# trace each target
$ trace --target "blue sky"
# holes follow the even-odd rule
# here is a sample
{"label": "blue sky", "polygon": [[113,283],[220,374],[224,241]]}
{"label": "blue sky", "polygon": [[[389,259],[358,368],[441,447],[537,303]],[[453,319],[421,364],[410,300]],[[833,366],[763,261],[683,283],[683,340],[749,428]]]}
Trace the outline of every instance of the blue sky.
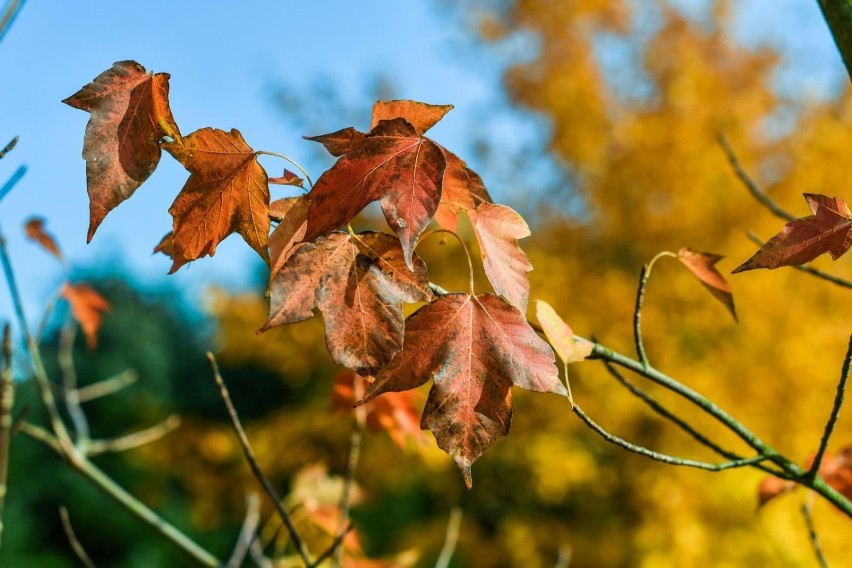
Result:
{"label": "blue sky", "polygon": [[[117,60],[133,58],[149,69],[171,73],[171,106],[184,134],[201,127],[238,128],[252,147],[284,153],[306,164],[315,178],[319,174],[312,147],[300,135],[320,133],[296,131],[272,102],[271,88],[278,84],[306,94],[319,76],[331,80],[345,99],[366,100],[359,127],[369,124],[369,84],[377,74],[393,82],[396,97],[457,106],[432,132],[432,136],[466,158],[471,139],[465,132],[483,118],[482,111],[503,97],[498,88],[502,64],[499,56],[460,54],[460,23],[443,12],[446,3],[423,0],[272,2],[198,2],[150,1],[146,2],[28,1],[0,46],[0,146],[16,134],[22,137],[17,148],[0,162],[0,184],[22,163],[30,168],[26,176],[0,206],[0,217],[29,308],[36,307],[58,282],[62,269],[22,237],[20,226],[30,214],[45,217],[73,266],[90,266],[100,263],[125,266],[150,283],[169,280],[176,285],[198,291],[213,282],[237,287],[251,281],[249,248],[236,236],[224,241],[214,258],[202,259],[168,278],[169,259],[149,252],[171,225],[167,209],[187,177],[182,167],[165,155],[157,171],[132,198],[109,214],[90,245],[85,244],[88,215],[84,163],[80,155],[87,114],[59,103]],[[782,46],[792,62],[779,76],[780,89],[800,88],[809,95],[826,96],[846,79],[814,0],[748,0],[738,5],[740,36]],[[701,13],[704,0],[680,0],[686,10]],[[0,294],[0,314],[11,314],[6,293]],[[263,158],[272,175],[282,165],[273,158]],[[325,132],[345,127],[329,117]]]}

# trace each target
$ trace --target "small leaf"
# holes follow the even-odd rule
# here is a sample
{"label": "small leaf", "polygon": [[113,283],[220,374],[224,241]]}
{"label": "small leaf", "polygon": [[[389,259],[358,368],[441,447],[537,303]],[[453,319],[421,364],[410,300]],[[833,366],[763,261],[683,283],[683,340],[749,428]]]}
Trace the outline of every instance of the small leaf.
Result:
{"label": "small leaf", "polygon": [[68,301],[74,317],[80,325],[85,335],[88,349],[94,349],[97,344],[97,336],[101,325],[103,313],[110,309],[110,305],[102,296],[89,286],[82,284],[65,283],[60,291],[60,295]]}
{"label": "small leaf", "polygon": [[390,101],[377,101],[373,107],[371,129],[376,127],[380,121],[402,118],[414,127],[418,134],[422,135],[444,117],[449,111],[453,109],[453,105],[435,105],[409,100],[394,100]]}
{"label": "small leaf", "polygon": [[716,263],[725,257],[711,253],[696,252],[687,247],[682,247],[677,254],[678,259],[704,286],[714,297],[722,303],[732,316],[735,322],[738,321],[731,289],[729,284],[715,267]]}
{"label": "small leaf", "polygon": [[162,237],[158,244],[157,244],[153,250],[153,254],[161,253],[173,259],[174,257],[174,245],[173,232],[170,231]]}
{"label": "small leaf", "polygon": [[758,507],[761,507],[770,501],[779,496],[795,489],[796,485],[794,482],[773,476],[768,476],[763,479],[758,488]]}
{"label": "small leaf", "polygon": [[536,317],[550,343],[565,365],[584,360],[591,354],[594,348],[594,344],[590,342],[577,340],[570,326],[566,323],[562,319],[548,303],[542,300],[536,300]]}
{"label": "small leaf", "polygon": [[63,256],[53,236],[45,231],[44,226],[45,222],[43,218],[33,217],[26,221],[24,229],[27,238],[39,244],[48,252],[61,261],[63,260]]}
{"label": "small leaf", "polygon": [[284,169],[283,175],[279,177],[269,178],[268,181],[269,184],[284,185],[303,187],[304,180],[289,170]]}
{"label": "small leaf", "polygon": [[304,197],[293,197],[277,200],[270,204],[269,217],[276,219],[279,223],[268,239],[271,264],[270,269],[270,282],[274,279],[278,272],[294,252],[304,236],[307,226],[307,213],[310,202]]}

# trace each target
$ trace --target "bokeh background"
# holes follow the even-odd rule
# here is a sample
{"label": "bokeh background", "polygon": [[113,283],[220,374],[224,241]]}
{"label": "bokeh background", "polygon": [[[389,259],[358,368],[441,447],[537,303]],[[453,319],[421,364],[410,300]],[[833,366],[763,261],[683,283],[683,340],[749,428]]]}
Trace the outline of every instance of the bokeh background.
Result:
{"label": "bokeh background", "polygon": [[[28,173],[0,203],[0,218],[33,325],[67,273],[99,289],[111,302],[96,351],[75,350],[80,379],[85,385],[133,368],[140,381],[126,391],[86,407],[95,435],[107,438],[178,413],[181,427],[162,440],[118,456],[98,458],[104,469],[211,550],[227,556],[244,513],[246,492],[254,487],[210,378],[203,351],[215,350],[261,462],[294,508],[338,484],[347,460],[352,418],[332,412],[332,381],[337,371],[326,355],[320,318],[255,336],[266,315],[264,267],[238,237],[229,238],[215,254],[166,277],[170,260],[150,251],[171,225],[167,209],[187,175],[168,155],[135,197],[111,213],[90,245],[85,244],[88,210],[81,147],[87,115],[59,103],[117,60],[133,58],[152,70],[171,72],[171,105],[183,132],[202,127],[239,128],[251,146],[284,153],[303,163],[315,178],[333,162],[302,136],[367,125],[376,99],[407,98],[457,106],[430,134],[478,170],[495,199],[523,212],[534,232],[522,245],[533,261],[532,296],[549,301],[577,332],[629,353],[633,301],[639,268],[657,252],[687,246],[726,255],[720,266],[727,273],[754,252],[746,231],[768,238],[782,226],[738,183],[715,138],[724,132],[755,180],[789,211],[806,214],[802,192],[847,196],[852,118],[848,81],[815,1],[581,0],[374,1],[368,2],[26,3],[0,44],[0,143],[20,134],[20,145],[0,162],[0,181],[25,164]],[[805,494],[793,494],[757,510],[758,472],[732,471],[719,474],[661,466],[607,445],[579,423],[561,399],[517,391],[513,430],[474,465],[475,488],[468,492],[450,459],[428,442],[400,449],[385,432],[366,434],[356,478],[362,496],[352,512],[364,556],[395,565],[432,566],[439,554],[450,509],[460,505],[464,516],[453,566],[552,566],[570,550],[571,566],[809,566],[815,563],[799,509]],[[646,298],[644,342],[655,365],[715,400],[780,450],[803,461],[815,449],[830,406],[850,328],[849,292],[789,269],[731,276],[740,319],[739,326],[675,262],[658,264]],[[182,566],[184,559],[35,443],[20,435],[15,438],[0,566],[43,567],[77,566],[60,525],[56,507],[67,505],[79,537],[99,566]],[[654,417],[592,361],[571,366],[571,387],[586,411],[611,431],[660,451],[707,460],[708,452]],[[431,279],[450,289],[465,286],[466,268],[456,244],[431,242],[423,248]],[[829,559],[844,565],[852,524],[827,505],[816,503],[815,522]],[[23,238],[22,223],[33,213],[44,217],[69,261],[66,270]],[[742,449],[711,421],[651,388],[661,399],[733,449]],[[44,334],[44,351],[53,371],[65,308],[60,304]],[[34,388],[21,382],[17,402],[40,420]],[[852,442],[849,412],[841,417],[831,450]],[[848,279],[852,269],[847,258],[814,264]],[[2,293],[0,315],[11,320],[9,294]],[[21,352],[19,376],[28,374]]]}

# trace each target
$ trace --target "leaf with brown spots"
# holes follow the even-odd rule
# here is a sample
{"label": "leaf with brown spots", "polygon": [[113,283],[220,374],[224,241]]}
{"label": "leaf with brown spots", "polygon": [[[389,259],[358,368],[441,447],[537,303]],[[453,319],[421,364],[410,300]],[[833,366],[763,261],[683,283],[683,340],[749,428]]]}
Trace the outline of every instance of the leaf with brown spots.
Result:
{"label": "leaf with brown spots", "polygon": [[801,265],[809,262],[821,255],[827,253],[835,260],[847,252],[852,245],[852,213],[844,200],[837,197],[833,198],[816,194],[803,194],[814,215],[796,219],[787,224],[782,231],[770,239],[747,261],[735,269],[733,273],[762,268],[774,269],[779,267]]}
{"label": "leaf with brown spots", "polygon": [[404,350],[379,372],[360,404],[367,403],[380,394],[414,389],[434,378],[420,426],[431,429],[439,446],[453,458],[460,469],[469,488],[472,484],[471,465],[497,438],[508,434],[512,411],[511,387],[515,385],[531,391],[556,393],[567,397],[567,390],[559,380],[552,349],[532,329],[521,312],[502,298],[491,294],[472,295],[452,292],[421,308],[406,320]]}
{"label": "leaf with brown spots", "polygon": [[104,313],[110,309],[110,304],[102,296],[89,286],[82,284],[65,283],[60,291],[60,295],[68,301],[73,315],[82,329],[86,338],[86,342],[89,349],[94,349],[97,344],[97,337]]}
{"label": "leaf with brown spots", "polygon": [[[421,137],[414,127],[403,119],[383,120],[363,138],[354,137],[341,148],[336,141],[330,150],[334,155],[340,149],[340,157],[333,167],[322,174],[309,194],[310,204],[305,242],[344,226],[372,201],[380,200],[386,220],[399,237],[407,266],[411,269],[414,247],[417,239],[432,218],[440,200],[443,175],[446,163],[441,148],[431,140]],[[310,138],[328,146],[327,136]]]}
{"label": "leaf with brown spots", "polygon": [[682,247],[677,254],[677,258],[704,286],[713,296],[722,303],[732,316],[734,321],[738,321],[731,289],[729,284],[715,267],[716,263],[724,257],[716,254],[692,251],[689,247]]}
{"label": "leaf with brown spots", "polygon": [[378,101],[373,105],[371,128],[377,126],[380,121],[402,118],[415,128],[418,134],[422,135],[444,117],[449,111],[453,109],[453,105],[435,105],[409,100],[394,100],[390,101]]}
{"label": "leaf with brown spots", "polygon": [[204,128],[190,134],[180,143],[164,143],[164,148],[192,174],[168,211],[173,215],[174,249],[172,273],[186,263],[206,255],[213,255],[219,242],[235,231],[268,263],[267,246],[270,226],[269,211],[270,197],[266,172],[257,161],[258,153],[247,144],[238,130],[228,132],[211,128]]}
{"label": "leaf with brown spots", "polygon": [[75,94],[63,101],[70,106],[92,113],[84,135],[83,157],[86,161],[88,193],[90,200],[90,222],[87,238],[89,242],[109,211],[131,196],[134,192],[153,172],[161,157],[160,141],[167,136],[179,141],[181,136],[168,104],[169,75],[164,73],[151,74],[135,61],[118,61]]}
{"label": "leaf with brown spots", "polygon": [[594,344],[587,341],[581,341],[576,338],[571,328],[555,311],[548,303],[542,300],[536,300],[536,317],[550,343],[564,364],[568,364],[585,360],[593,352]]}
{"label": "leaf with brown spots", "polygon": [[530,287],[528,274],[533,268],[528,258],[517,243],[517,239],[529,236],[530,231],[526,223],[520,215],[512,209],[504,205],[483,203],[476,208],[468,211],[479,245],[486,275],[497,293],[504,296],[514,306],[525,313],[528,305]]}
{"label": "leaf with brown spots", "polygon": [[402,304],[431,300],[425,264],[416,254],[412,260],[413,272],[406,267],[399,241],[391,235],[371,232],[363,233],[354,238],[347,234],[336,232],[299,246],[277,273],[270,285],[270,315],[261,332],[282,324],[299,322],[312,317],[314,306],[322,312],[326,330],[326,344],[333,360],[338,364],[363,374],[372,374],[389,361],[402,349],[404,322]]}
{"label": "leaf with brown spots", "polygon": [[43,218],[33,217],[26,221],[24,228],[27,238],[39,244],[48,252],[61,261],[63,260],[63,256],[54,237],[50,234],[46,232],[44,226],[45,222]]}

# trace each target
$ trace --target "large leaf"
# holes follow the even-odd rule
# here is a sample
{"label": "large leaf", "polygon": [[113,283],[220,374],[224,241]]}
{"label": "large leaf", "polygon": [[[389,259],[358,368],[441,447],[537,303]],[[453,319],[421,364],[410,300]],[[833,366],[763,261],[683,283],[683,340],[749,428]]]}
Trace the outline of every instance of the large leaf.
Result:
{"label": "large leaf", "polygon": [[516,385],[531,391],[556,393],[567,396],[567,390],[559,380],[553,350],[531,328],[522,313],[502,298],[489,294],[473,295],[453,292],[417,310],[406,322],[404,348],[387,366],[383,367],[361,401],[365,403],[382,393],[413,389],[434,378],[421,422],[421,427],[431,429],[440,447],[454,458],[469,488],[472,484],[471,465],[497,438],[508,434],[512,415],[511,386]]}
{"label": "large leaf", "polygon": [[238,130],[228,132],[211,128],[204,128],[190,134],[180,143],[165,144],[164,148],[192,174],[168,211],[173,217],[174,258],[171,273],[187,262],[208,255],[213,255],[219,242],[236,231],[268,263],[267,245],[270,227],[269,210],[270,197],[266,173],[257,161],[257,154],[245,141]]}
{"label": "large leaf", "polygon": [[402,302],[412,303],[432,299],[425,265],[417,255],[413,259],[413,271],[407,269],[399,243],[392,235],[369,232],[353,237],[343,233],[333,233],[300,246],[278,271],[270,286],[270,316],[260,332],[285,323],[295,323],[312,317],[314,306],[322,312],[326,328],[326,343],[333,360],[337,363],[362,374],[372,374],[394,357],[402,348],[404,323]]}
{"label": "large leaf", "polygon": [[84,137],[83,154],[87,167],[87,182],[90,201],[90,222],[87,238],[89,242],[109,211],[131,196],[134,192],[153,172],[161,157],[160,141],[165,135],[180,141],[180,134],[171,112],[168,101],[169,75],[164,73],[150,74],[139,64],[133,61],[119,61],[76,93],[62,102],[71,106],[92,113]]}

